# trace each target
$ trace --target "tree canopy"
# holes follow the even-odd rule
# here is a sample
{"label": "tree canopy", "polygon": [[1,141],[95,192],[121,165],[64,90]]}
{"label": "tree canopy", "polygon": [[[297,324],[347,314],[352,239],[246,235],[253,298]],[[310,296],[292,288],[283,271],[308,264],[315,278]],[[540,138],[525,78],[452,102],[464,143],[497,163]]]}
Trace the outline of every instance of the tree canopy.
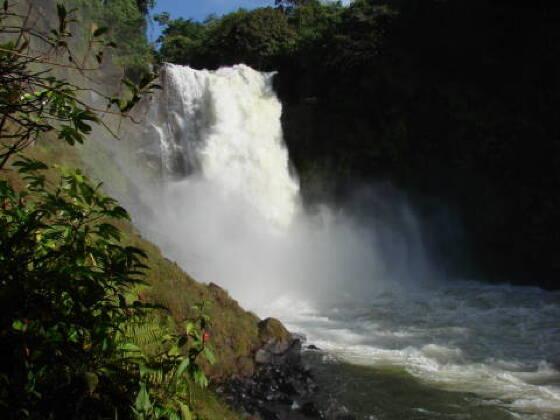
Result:
{"label": "tree canopy", "polygon": [[160,53],[162,60],[185,64],[190,63],[211,63],[215,66],[222,64],[233,64],[241,62],[256,63],[263,67],[267,67],[279,57],[286,55],[295,46],[297,34],[289,24],[288,19],[280,10],[272,8],[262,8],[251,11],[241,10],[234,13],[227,15],[221,19],[210,19],[203,23],[196,23],[189,20],[180,19],[167,21],[166,26],[160,39],[161,46]]}

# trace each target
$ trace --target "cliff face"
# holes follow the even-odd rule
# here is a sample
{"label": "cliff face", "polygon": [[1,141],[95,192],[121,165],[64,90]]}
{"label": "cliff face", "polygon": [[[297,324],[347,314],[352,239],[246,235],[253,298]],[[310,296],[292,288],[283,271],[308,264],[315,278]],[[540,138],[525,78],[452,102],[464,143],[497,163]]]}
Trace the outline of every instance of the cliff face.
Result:
{"label": "cliff face", "polygon": [[[304,197],[311,203],[324,199],[345,201],[357,185],[371,181],[388,180],[409,193],[422,213],[429,218],[435,206],[443,204],[461,220],[466,237],[453,248],[468,245],[469,260],[451,262],[461,271],[487,279],[556,288],[560,285],[554,280],[560,272],[560,266],[556,253],[557,233],[560,228],[558,187],[560,162],[553,106],[542,103],[539,111],[527,109],[525,102],[517,97],[519,91],[505,91],[502,99],[482,86],[476,87],[438,80],[431,75],[410,92],[404,82],[373,71],[347,79],[331,75],[324,78],[305,71],[299,74],[279,72],[277,83],[284,105],[283,126],[291,157],[301,177]],[[526,102],[539,103],[538,94],[526,83],[515,89],[526,90]],[[293,88],[300,85],[312,91],[305,94]]]}
{"label": "cliff face", "polygon": [[[560,99],[557,57],[560,47],[560,40],[555,25],[559,18],[558,9],[533,5],[520,7],[503,3],[473,2],[427,2],[403,2],[402,12],[383,25],[383,40],[371,58],[358,65],[328,66],[329,51],[320,46],[280,62],[276,86],[284,105],[283,120],[286,140],[293,160],[301,176],[305,196],[312,202],[323,196],[342,201],[355,184],[369,180],[389,180],[413,196],[444,203],[461,219],[472,259],[471,272],[479,277],[556,288],[560,287],[555,279],[560,272],[560,263],[556,251],[560,227],[559,210],[560,161],[559,132],[556,115]],[[359,28],[348,33],[362,41]]]}

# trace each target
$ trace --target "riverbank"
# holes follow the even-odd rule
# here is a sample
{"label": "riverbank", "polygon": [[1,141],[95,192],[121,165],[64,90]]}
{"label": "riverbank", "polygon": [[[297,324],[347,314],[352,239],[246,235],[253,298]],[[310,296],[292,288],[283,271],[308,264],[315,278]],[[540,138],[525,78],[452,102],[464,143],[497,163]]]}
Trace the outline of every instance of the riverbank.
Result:
{"label": "riverbank", "polygon": [[215,388],[216,393],[224,398],[225,402],[246,418],[268,420],[302,420],[306,419],[351,420],[358,419],[346,407],[333,398],[325,399],[315,378],[315,366],[318,366],[317,362],[328,355],[315,346],[307,344],[304,335],[288,333],[277,320],[268,318],[259,324],[260,329],[272,323],[282,334],[265,339],[265,345],[255,353],[256,371],[249,377],[235,377]]}

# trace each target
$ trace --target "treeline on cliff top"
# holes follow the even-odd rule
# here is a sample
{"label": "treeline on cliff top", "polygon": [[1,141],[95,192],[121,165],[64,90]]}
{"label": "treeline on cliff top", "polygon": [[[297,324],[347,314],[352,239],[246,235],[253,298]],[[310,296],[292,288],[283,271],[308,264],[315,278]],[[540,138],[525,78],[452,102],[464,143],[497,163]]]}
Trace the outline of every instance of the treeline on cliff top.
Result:
{"label": "treeline on cliff top", "polygon": [[464,222],[477,274],[481,272],[492,279],[532,283],[554,288],[559,286],[553,279],[560,273],[560,261],[555,253],[560,229],[560,127],[556,120],[560,102],[559,60],[560,52],[560,8],[546,2],[531,2],[435,0],[356,0],[346,7],[338,3],[304,0],[277,2],[276,7],[237,11],[219,18],[209,17],[204,23],[158,15],[155,19],[164,26],[158,52],[160,60],[208,69],[243,62],[261,70],[278,70],[277,89],[284,104],[283,122],[287,142],[308,202],[326,197],[342,200],[355,182],[386,178],[408,191],[445,201]]}

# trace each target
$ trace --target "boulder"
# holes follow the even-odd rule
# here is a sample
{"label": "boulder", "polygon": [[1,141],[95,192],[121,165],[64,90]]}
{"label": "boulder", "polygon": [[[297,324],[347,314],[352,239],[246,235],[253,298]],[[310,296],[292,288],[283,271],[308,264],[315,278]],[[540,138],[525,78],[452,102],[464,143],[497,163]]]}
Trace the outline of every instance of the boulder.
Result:
{"label": "boulder", "polygon": [[268,318],[258,323],[258,330],[259,338],[262,344],[266,344],[272,341],[279,342],[289,342],[291,338],[291,334],[284,326],[280,321],[274,318]]}
{"label": "boulder", "polygon": [[262,365],[271,364],[273,363],[273,354],[265,349],[260,349],[256,352],[255,357],[255,362]]}

